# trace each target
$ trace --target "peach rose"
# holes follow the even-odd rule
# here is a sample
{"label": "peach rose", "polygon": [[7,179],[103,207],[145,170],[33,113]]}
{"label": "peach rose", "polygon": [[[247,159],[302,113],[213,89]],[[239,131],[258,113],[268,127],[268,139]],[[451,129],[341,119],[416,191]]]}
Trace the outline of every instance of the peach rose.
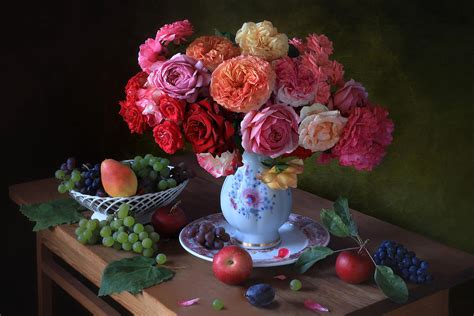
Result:
{"label": "peach rose", "polygon": [[327,111],[325,112],[321,112],[317,114],[313,114],[305,117],[300,124],[298,132],[299,134],[299,145],[314,152],[319,151],[324,151],[333,147],[338,141],[341,135],[347,120],[347,119],[341,116],[339,111]]}
{"label": "peach rose", "polygon": [[268,61],[272,61],[287,55],[289,47],[287,34],[282,33],[278,33],[278,31],[269,20],[257,23],[251,22],[244,23],[242,27],[237,31],[235,39],[236,43],[242,48],[242,54],[256,56],[262,58]]}
{"label": "peach rose", "polygon": [[212,74],[210,88],[210,93],[215,101],[225,108],[233,112],[246,113],[260,108],[269,98],[274,88],[276,76],[270,64],[266,61],[260,58],[252,56],[239,56],[225,61],[218,66]]}
{"label": "peach rose", "polygon": [[202,61],[206,68],[212,71],[221,63],[226,60],[239,55],[241,50],[237,47],[235,47],[231,41],[224,37],[218,36],[201,36],[196,39],[190,44],[186,50],[186,55],[198,60]]}

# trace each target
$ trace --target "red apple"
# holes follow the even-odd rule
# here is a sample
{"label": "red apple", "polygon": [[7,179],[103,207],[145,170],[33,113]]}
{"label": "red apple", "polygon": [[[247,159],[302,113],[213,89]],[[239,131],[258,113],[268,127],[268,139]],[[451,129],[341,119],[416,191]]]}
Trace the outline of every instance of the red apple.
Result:
{"label": "red apple", "polygon": [[215,276],[221,281],[227,284],[236,285],[245,281],[251,274],[253,266],[253,262],[251,257],[247,251],[237,246],[226,246],[219,251],[213,258],[213,271]]}
{"label": "red apple", "polygon": [[181,230],[188,222],[185,214],[182,208],[179,207],[180,202],[179,200],[176,204],[171,207],[170,206],[159,208],[155,210],[151,218],[151,222],[156,232],[165,237],[169,237],[176,236]]}
{"label": "red apple", "polygon": [[339,278],[348,283],[356,284],[361,283],[369,279],[373,275],[375,266],[366,252],[364,251],[360,253],[356,250],[350,251],[342,251],[338,256],[336,262],[336,272]]}

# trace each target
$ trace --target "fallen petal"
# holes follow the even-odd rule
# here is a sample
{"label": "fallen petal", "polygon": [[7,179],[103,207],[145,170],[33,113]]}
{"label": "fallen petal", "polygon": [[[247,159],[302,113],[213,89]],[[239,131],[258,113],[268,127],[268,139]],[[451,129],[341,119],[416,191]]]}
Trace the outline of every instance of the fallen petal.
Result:
{"label": "fallen petal", "polygon": [[178,302],[178,305],[186,307],[189,306],[196,304],[200,299],[201,298],[196,298],[188,300],[183,300]]}
{"label": "fallen petal", "polygon": [[304,302],[304,306],[308,309],[314,311],[329,312],[329,309],[321,305],[315,301],[311,299],[306,299]]}
{"label": "fallen petal", "polygon": [[278,255],[276,256],[274,256],[274,258],[278,258],[282,259],[287,257],[288,255],[289,257],[289,249],[285,248],[280,248],[278,252]]}
{"label": "fallen petal", "polygon": [[283,280],[287,279],[286,275],[282,274],[274,276],[275,279]]}

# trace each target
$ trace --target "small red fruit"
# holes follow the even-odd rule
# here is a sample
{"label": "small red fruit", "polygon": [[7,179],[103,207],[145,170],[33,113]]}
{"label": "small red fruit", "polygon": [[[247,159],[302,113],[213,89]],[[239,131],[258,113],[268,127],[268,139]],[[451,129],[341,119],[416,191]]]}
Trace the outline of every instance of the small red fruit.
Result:
{"label": "small red fruit", "polygon": [[171,207],[167,206],[155,210],[151,218],[151,222],[156,232],[165,237],[169,237],[176,236],[181,230],[188,222],[185,214],[182,208],[178,206],[181,201],[179,201]]}
{"label": "small red fruit", "polygon": [[213,271],[215,276],[221,281],[227,284],[234,285],[240,284],[250,277],[253,267],[253,262],[251,257],[247,251],[237,246],[226,246],[219,251],[213,258]]}
{"label": "small red fruit", "polygon": [[348,283],[356,284],[361,283],[369,279],[373,274],[375,269],[374,264],[369,257],[365,251],[359,253],[356,249],[351,251],[342,251],[338,256],[336,262],[336,273],[339,278]]}

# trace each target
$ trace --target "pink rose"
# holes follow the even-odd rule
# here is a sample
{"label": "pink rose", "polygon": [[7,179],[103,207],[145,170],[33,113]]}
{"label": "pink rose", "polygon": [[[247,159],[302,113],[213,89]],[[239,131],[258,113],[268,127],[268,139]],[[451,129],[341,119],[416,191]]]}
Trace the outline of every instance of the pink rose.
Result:
{"label": "pink rose", "polygon": [[285,57],[273,62],[273,66],[276,74],[276,84],[274,90],[277,101],[283,103],[296,107],[311,103],[315,98],[317,87],[317,79],[309,66],[305,63],[306,59]]}
{"label": "pink rose", "polygon": [[210,174],[216,178],[230,175],[234,174],[238,167],[242,166],[242,158],[238,150],[234,150],[233,152],[228,151],[224,152],[220,155],[216,155],[214,156],[210,153],[201,153],[196,155],[199,165],[204,169]]}
{"label": "pink rose", "polygon": [[332,156],[339,158],[339,163],[344,166],[352,166],[358,170],[371,170],[381,162],[386,152],[386,148],[392,141],[392,133],[394,129],[393,121],[388,118],[388,113],[384,108],[377,106],[372,107],[356,107],[351,113],[339,141],[332,150]]}
{"label": "pink rose", "polygon": [[283,154],[292,152],[298,145],[298,116],[291,106],[280,104],[274,104],[259,111],[255,110],[248,112],[241,123],[242,141],[242,145],[245,150],[254,153],[275,158]]}
{"label": "pink rose", "polygon": [[171,42],[178,45],[185,41],[187,37],[191,36],[193,33],[193,28],[191,23],[187,20],[183,20],[181,21],[177,21],[170,24],[167,24],[160,28],[156,35],[156,40],[160,42],[165,45],[167,45]]}
{"label": "pink rose", "polygon": [[339,110],[344,116],[348,116],[352,112],[354,108],[359,107],[366,107],[367,103],[368,94],[363,86],[359,83],[351,79],[345,83],[343,87],[336,91],[333,96],[329,101],[329,108]]}
{"label": "pink rose", "polygon": [[150,75],[148,79],[150,85],[162,91],[172,97],[178,99],[184,99],[189,102],[193,102],[197,99],[200,89],[209,85],[211,76],[207,69],[203,65],[203,63],[183,54],[178,53],[168,60],[158,65],[158,66]]}
{"label": "pink rose", "polygon": [[162,62],[167,59],[164,56],[167,52],[166,48],[161,45],[159,41],[150,38],[145,41],[145,43],[140,45],[139,49],[138,62],[141,68],[145,72],[150,73]]}

